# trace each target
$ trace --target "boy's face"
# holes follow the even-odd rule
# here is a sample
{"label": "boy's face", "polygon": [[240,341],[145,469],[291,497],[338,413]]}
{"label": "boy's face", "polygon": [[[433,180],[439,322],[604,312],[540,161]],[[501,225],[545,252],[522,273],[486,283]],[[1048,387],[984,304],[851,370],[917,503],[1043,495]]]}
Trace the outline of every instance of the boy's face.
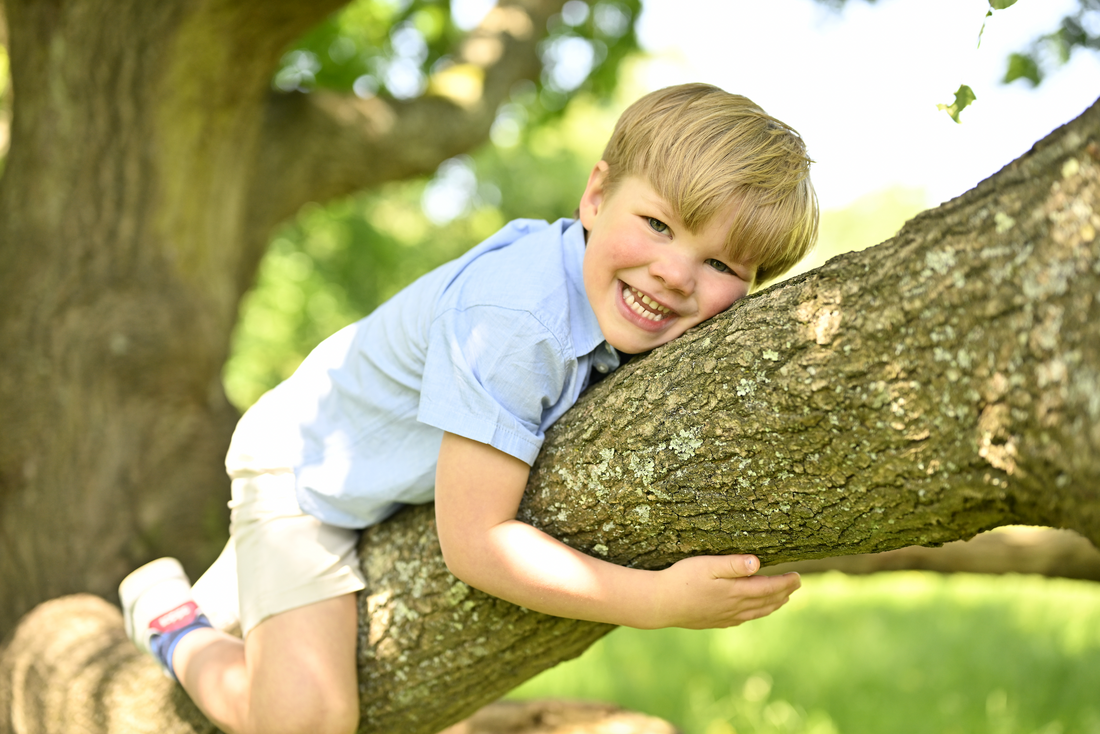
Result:
{"label": "boy's face", "polygon": [[641,177],[624,178],[609,195],[606,190],[607,164],[602,161],[594,168],[581,201],[580,218],[589,235],[583,265],[584,286],[606,340],[618,350],[631,354],[648,351],[679,336],[692,327],[721,312],[748,293],[757,269],[752,263],[731,261],[726,252],[726,237],[735,209],[717,214],[702,230],[692,234],[676,215],[673,208]]}

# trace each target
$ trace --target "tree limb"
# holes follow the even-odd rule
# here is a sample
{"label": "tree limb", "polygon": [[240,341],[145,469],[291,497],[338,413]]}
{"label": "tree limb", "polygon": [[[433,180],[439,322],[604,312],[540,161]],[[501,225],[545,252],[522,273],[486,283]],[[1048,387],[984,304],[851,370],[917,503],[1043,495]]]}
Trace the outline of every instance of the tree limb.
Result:
{"label": "tree limb", "polygon": [[541,65],[537,52],[548,18],[560,9],[564,0],[512,0],[498,4],[464,40],[452,67],[434,77],[426,95],[406,102],[378,97],[365,99],[323,91],[306,94],[270,94],[250,201],[255,231],[265,232],[309,201],[327,200],[379,184],[433,171],[441,162],[486,140],[497,110],[518,80],[537,78]]}

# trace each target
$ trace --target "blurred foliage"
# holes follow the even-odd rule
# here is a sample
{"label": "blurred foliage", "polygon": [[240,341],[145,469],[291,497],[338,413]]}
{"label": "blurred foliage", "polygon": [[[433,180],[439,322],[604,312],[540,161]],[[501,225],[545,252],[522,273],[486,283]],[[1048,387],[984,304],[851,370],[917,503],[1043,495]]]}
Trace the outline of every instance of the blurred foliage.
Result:
{"label": "blurred foliage", "polygon": [[858,578],[835,573],[803,576],[803,588],[776,614],[731,630],[617,630],[576,659],[551,669],[511,693],[516,698],[562,697],[606,700],[672,721],[688,734],[976,734],[1100,734],[1100,585],[1090,582],[1020,576],[1001,577],[903,572]]}
{"label": "blurred foliage", "polygon": [[1075,49],[1081,48],[1100,52],[1100,0],[1080,0],[1077,12],[1064,18],[1057,29],[1034,40],[1027,50],[1011,54],[1003,82],[1010,83],[1018,79],[1026,79],[1033,86],[1038,86],[1047,72],[1068,62]]}
{"label": "blurred foliage", "polygon": [[506,126],[494,126],[493,143],[472,156],[461,156],[444,163],[433,178],[392,184],[328,206],[308,205],[278,232],[262,263],[255,288],[244,299],[224,377],[227,393],[233,403],[243,410],[265,391],[290,375],[309,351],[329,334],[367,314],[414,279],[461,254],[514,218],[555,219],[572,216],[592,166],[598,159],[621,108],[595,102],[590,95],[580,95],[557,118],[540,126],[516,128],[513,117]]}
{"label": "blurred foliage", "polygon": [[[311,31],[284,54],[272,85],[284,91],[324,88],[356,94],[365,98],[381,93],[397,99],[411,99],[427,92],[431,79],[453,65],[453,54],[464,36],[495,3],[478,0],[356,0]],[[548,21],[548,35],[538,48],[544,69],[538,84],[518,88],[515,102],[525,106],[527,115],[537,122],[560,113],[573,93],[584,92],[607,98],[615,88],[619,63],[638,47],[633,26],[641,10],[641,0],[570,0]]]}

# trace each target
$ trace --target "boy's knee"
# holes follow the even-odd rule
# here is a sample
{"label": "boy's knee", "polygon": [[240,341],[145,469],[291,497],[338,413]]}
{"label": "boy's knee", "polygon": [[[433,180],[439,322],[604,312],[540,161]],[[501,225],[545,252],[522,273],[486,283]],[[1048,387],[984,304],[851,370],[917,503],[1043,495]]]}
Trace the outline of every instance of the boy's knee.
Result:
{"label": "boy's knee", "polygon": [[334,706],[323,709],[307,712],[298,712],[299,715],[290,717],[280,717],[275,721],[270,721],[257,727],[255,734],[355,734],[358,728],[359,718],[357,707],[344,707]]}
{"label": "boy's knee", "polygon": [[359,709],[357,697],[351,698],[332,691],[318,690],[307,696],[301,696],[295,701],[285,701],[282,710],[257,711],[252,723],[253,734],[353,734],[357,731],[359,722]]}
{"label": "boy's knee", "polygon": [[358,728],[359,716],[358,701],[352,702],[346,702],[340,701],[326,707],[317,724],[309,728],[309,734],[355,734]]}

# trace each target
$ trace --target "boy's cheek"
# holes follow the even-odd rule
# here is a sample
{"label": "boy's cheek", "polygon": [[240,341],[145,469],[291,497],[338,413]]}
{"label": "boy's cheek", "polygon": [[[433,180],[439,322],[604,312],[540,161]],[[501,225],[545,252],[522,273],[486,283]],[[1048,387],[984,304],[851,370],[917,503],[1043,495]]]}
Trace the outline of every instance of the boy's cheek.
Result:
{"label": "boy's cheek", "polygon": [[737,285],[730,288],[717,305],[716,309],[706,318],[710,318],[732,307],[735,303],[748,295],[750,289],[749,284],[739,280]]}

